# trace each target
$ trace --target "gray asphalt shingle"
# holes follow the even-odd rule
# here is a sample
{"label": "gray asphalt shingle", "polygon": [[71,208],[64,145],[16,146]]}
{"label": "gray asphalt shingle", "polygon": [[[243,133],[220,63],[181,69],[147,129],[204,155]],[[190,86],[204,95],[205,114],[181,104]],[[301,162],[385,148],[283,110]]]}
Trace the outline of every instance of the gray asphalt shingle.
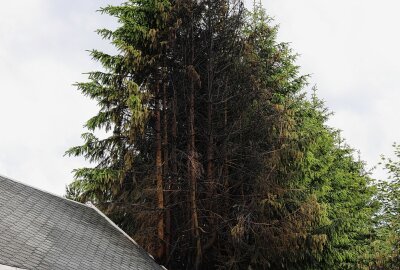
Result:
{"label": "gray asphalt shingle", "polygon": [[29,270],[33,269],[44,270],[55,269],[92,270],[96,269],[109,270],[158,270],[162,269],[147,253],[128,238],[93,207],[77,203],[39,190],[0,176],[0,265],[6,265]]}

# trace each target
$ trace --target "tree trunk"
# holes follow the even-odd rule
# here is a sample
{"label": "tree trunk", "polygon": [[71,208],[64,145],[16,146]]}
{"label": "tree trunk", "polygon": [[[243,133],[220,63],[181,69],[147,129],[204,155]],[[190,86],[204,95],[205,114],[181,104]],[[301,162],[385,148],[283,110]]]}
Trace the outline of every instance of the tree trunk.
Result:
{"label": "tree trunk", "polygon": [[[225,139],[223,149],[223,180],[224,192],[227,192],[229,188],[228,171],[228,155],[227,150],[228,146],[228,142],[226,138],[228,138],[227,133],[228,135],[228,116],[227,105],[227,101],[225,101],[224,104],[224,133]],[[228,198],[228,194],[225,194],[225,197]],[[227,202],[229,204],[228,199]]]}
{"label": "tree trunk", "polygon": [[175,229],[179,224],[177,220],[178,216],[176,214],[172,215],[178,203],[177,198],[177,194],[179,189],[178,182],[178,171],[177,148],[177,116],[178,112],[177,103],[177,95],[173,80],[170,81],[173,93],[171,108],[171,142],[170,165],[171,169],[170,176],[170,188],[171,192],[169,194],[169,223],[169,248],[168,248],[166,264],[167,266],[173,255],[173,247],[175,243],[177,237]]}
{"label": "tree trunk", "polygon": [[157,82],[157,90],[155,100],[155,117],[156,122],[155,126],[156,132],[156,188],[157,204],[159,213],[159,217],[157,229],[157,233],[159,240],[159,246],[157,252],[157,256],[160,260],[165,254],[165,240],[164,207],[164,190],[163,186],[162,163],[162,149],[161,126],[160,103],[160,91],[159,86],[160,88],[159,82]]}
{"label": "tree trunk", "polygon": [[188,161],[189,183],[190,191],[191,217],[192,228],[195,244],[195,261],[194,270],[198,270],[200,268],[202,252],[199,223],[198,215],[197,198],[197,181],[199,170],[200,170],[198,160],[195,143],[195,84],[199,84],[199,78],[197,73],[193,65],[194,63],[194,44],[193,21],[192,17],[191,28],[191,55],[190,64],[188,68],[189,84],[190,87],[189,92],[189,113],[188,130],[189,128],[188,136],[189,134],[188,143]]}
{"label": "tree trunk", "polygon": [[195,270],[199,269],[200,262],[201,258],[201,243],[199,225],[198,217],[197,200],[197,173],[199,169],[198,166],[197,155],[195,145],[195,139],[194,116],[194,107],[195,109],[194,100],[194,83],[192,80],[190,84],[189,105],[189,132],[188,151],[189,149],[188,158],[188,166],[190,190],[190,198],[192,214],[191,213],[192,224],[192,228],[195,240],[196,245],[195,266]]}
{"label": "tree trunk", "polygon": [[[168,119],[167,88],[167,84],[164,80],[163,87],[163,149],[164,153],[163,168],[163,174],[164,178],[169,176],[169,162],[168,139]],[[165,257],[167,258],[169,257],[170,249],[171,227],[171,212],[170,208],[171,180],[168,178],[166,185],[167,192],[164,194],[165,198],[166,211],[165,212]]]}
{"label": "tree trunk", "polygon": [[208,52],[207,75],[207,144],[206,151],[207,163],[207,167],[206,180],[208,189],[207,192],[208,202],[209,222],[209,230],[211,230],[211,236],[203,247],[203,250],[206,250],[212,247],[216,239],[215,221],[214,210],[215,189],[214,168],[214,158],[213,147],[214,143],[213,132],[213,116],[212,93],[214,76],[213,69],[213,27],[212,22],[211,15],[209,15],[208,22],[208,27],[210,32],[210,36]]}

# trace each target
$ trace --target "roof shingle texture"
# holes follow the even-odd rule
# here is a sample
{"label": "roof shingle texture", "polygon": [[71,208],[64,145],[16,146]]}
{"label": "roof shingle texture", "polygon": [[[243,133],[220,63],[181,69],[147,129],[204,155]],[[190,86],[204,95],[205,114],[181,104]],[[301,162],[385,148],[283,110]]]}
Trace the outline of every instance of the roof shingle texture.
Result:
{"label": "roof shingle texture", "polygon": [[151,259],[147,253],[128,238],[101,215],[94,208],[65,199],[33,188],[0,176],[0,265],[7,265],[30,270],[34,269],[43,270],[55,269],[62,270],[67,269],[92,270],[96,269],[107,270],[161,270],[162,268]]}

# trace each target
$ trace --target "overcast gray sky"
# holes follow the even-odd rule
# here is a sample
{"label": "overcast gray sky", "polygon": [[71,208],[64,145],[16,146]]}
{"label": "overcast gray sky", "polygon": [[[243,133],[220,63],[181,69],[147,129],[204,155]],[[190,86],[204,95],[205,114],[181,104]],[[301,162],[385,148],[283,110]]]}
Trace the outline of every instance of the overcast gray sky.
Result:
{"label": "overcast gray sky", "polygon": [[[85,80],[83,73],[96,68],[85,49],[111,49],[93,31],[98,28],[111,25],[113,20],[94,11],[101,6],[122,1],[114,0],[21,0],[3,2],[0,12],[0,173],[29,184],[60,195],[64,194],[65,185],[72,180],[71,169],[86,165],[82,159],[62,157],[68,147],[80,144],[84,121],[96,112],[96,105],[84,97],[71,85],[75,82]],[[393,0],[263,0],[267,13],[280,25],[279,40],[291,42],[293,50],[301,55],[298,61],[303,73],[312,74],[311,84],[319,87],[319,96],[325,100],[327,105],[335,114],[330,121],[330,125],[343,130],[343,135],[351,146],[361,151],[361,156],[371,166],[377,163],[380,154],[391,154],[391,143],[399,141],[400,130],[397,117],[400,111],[400,91],[398,91],[400,74],[400,39],[398,35],[400,2]],[[383,176],[379,171],[375,175]]]}

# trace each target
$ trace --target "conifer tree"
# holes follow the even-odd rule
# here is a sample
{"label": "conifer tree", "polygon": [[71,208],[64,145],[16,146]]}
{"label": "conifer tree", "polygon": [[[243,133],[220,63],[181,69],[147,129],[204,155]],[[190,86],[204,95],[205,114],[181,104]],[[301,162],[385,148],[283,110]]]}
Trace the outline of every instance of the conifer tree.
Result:
{"label": "conifer tree", "polygon": [[383,156],[381,163],[388,175],[387,179],[383,181],[377,181],[376,185],[378,189],[377,198],[380,208],[374,219],[376,223],[374,227],[376,232],[374,236],[371,240],[369,253],[364,258],[367,263],[365,263],[371,270],[391,270],[398,269],[400,262],[400,147],[397,143],[393,144],[394,152],[394,158],[390,158]]}
{"label": "conifer tree", "polygon": [[[357,226],[371,214],[366,205],[369,199],[368,178],[363,173],[362,164],[354,161],[348,148],[340,148],[336,132],[325,126],[327,116],[324,107],[316,98],[310,101],[304,95],[307,76],[301,76],[295,62],[296,57],[287,44],[276,42],[277,27],[273,27],[261,6],[256,5],[253,12],[246,11],[241,0],[130,0],[121,5],[102,8],[102,12],[118,18],[120,25],[115,31],[102,29],[97,32],[117,48],[117,55],[111,55],[95,50],[91,52],[92,57],[101,63],[104,71],[89,72],[89,82],[76,84],[82,93],[98,102],[100,112],[86,122],[87,133],[83,134],[84,144],[66,151],[69,156],[85,156],[94,166],[75,170],[75,180],[68,186],[67,197],[83,202],[90,201],[95,204],[137,241],[161,263],[172,269],[336,269],[332,267],[355,265],[355,255],[347,256],[353,250],[344,244],[357,242],[360,236],[368,235],[363,226],[354,231],[348,223],[356,221]],[[106,135],[100,138],[94,134],[99,130],[106,130]],[[361,210],[355,217],[351,213],[351,207]]]}
{"label": "conifer tree", "polygon": [[[76,84],[82,93],[97,101],[100,108],[99,113],[87,121],[86,128],[90,131],[82,135],[86,144],[69,149],[66,154],[77,156],[82,155],[97,166],[93,168],[83,168],[75,170],[75,181],[68,187],[67,195],[81,201],[91,201],[96,204],[127,230],[132,226],[137,226],[144,231],[138,239],[158,239],[149,241],[152,246],[148,249],[160,257],[164,256],[165,249],[163,181],[161,173],[160,136],[160,101],[161,95],[163,52],[168,41],[168,30],[166,26],[170,5],[169,1],[146,1],[132,0],[120,6],[111,6],[101,9],[101,12],[117,17],[121,25],[116,31],[101,29],[97,31],[103,38],[111,41],[118,51],[118,55],[113,56],[96,50],[91,51],[92,58],[102,64],[104,71],[89,72],[89,82]],[[154,227],[146,228],[148,218],[157,220],[157,232],[153,232]],[[106,139],[98,139],[93,132],[100,129],[107,131]],[[147,207],[152,210],[151,216],[149,211],[138,211],[136,206]],[[158,184],[154,188],[150,177],[154,175]],[[141,219],[135,220],[132,216],[144,215]],[[155,169],[150,168],[155,162]]]}

